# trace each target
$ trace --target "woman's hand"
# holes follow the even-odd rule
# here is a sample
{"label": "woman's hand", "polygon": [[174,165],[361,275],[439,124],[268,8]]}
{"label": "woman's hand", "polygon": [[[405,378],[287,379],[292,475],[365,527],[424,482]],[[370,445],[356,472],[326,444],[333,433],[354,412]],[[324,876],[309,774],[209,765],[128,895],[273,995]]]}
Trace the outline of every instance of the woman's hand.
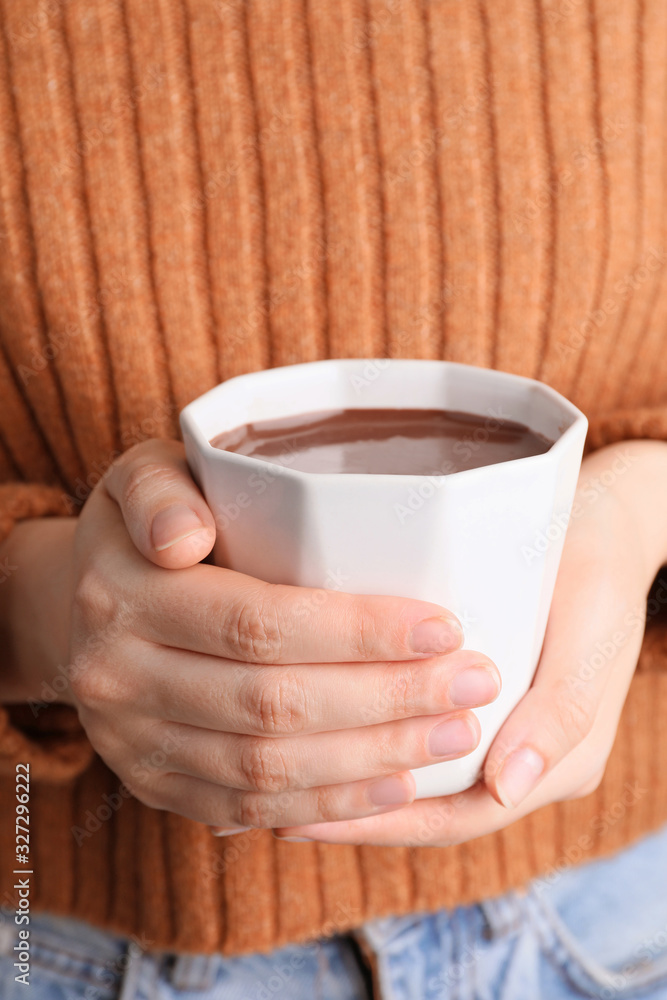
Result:
{"label": "woman's hand", "polygon": [[483,782],[457,796],[416,801],[392,815],[332,823],[279,829],[277,836],[315,839],[331,843],[398,845],[445,845],[466,841],[499,829],[546,804],[587,794],[596,788],[604,773],[642,642],[647,592],[658,570],[667,560],[667,445],[655,442],[633,442],[600,450],[584,461],[566,539],[540,662],[532,687],[502,727],[487,756]]}
{"label": "woman's hand", "polygon": [[[12,603],[14,675],[27,678],[24,696],[40,698],[40,683],[63,676],[45,652],[49,644],[35,637],[35,624],[46,616],[59,633],[55,648],[69,634],[68,689],[62,697],[75,705],[93,747],[140,801],[218,827],[270,827],[363,817],[398,808],[414,798],[414,781],[407,769],[468,754],[479,742],[479,724],[469,708],[492,702],[500,688],[497,670],[485,655],[459,649],[463,638],[457,620],[435,604],[389,597],[355,597],[342,593],[268,584],[230,570],[200,563],[212,549],[216,532],[213,517],[188,472],[180,444],[154,441],[137,446],[120,458],[90,496],[77,523],[55,519],[19,524],[12,536],[12,559],[20,566]],[[22,620],[29,593],[34,617]]]}

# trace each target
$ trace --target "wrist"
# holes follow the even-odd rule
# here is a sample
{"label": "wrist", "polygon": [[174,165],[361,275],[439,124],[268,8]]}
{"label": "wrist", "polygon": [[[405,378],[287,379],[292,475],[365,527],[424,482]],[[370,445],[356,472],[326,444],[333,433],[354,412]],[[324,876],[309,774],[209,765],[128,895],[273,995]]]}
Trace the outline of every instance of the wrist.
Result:
{"label": "wrist", "polygon": [[[5,580],[0,591],[0,634],[8,654],[4,662],[0,682],[0,700],[13,703],[41,699],[46,685],[51,685],[68,660],[72,583],[72,555],[76,520],[69,518],[36,518],[18,523],[0,547],[0,561],[5,559],[14,570]],[[65,691],[58,694],[58,700],[69,700]]]}
{"label": "wrist", "polygon": [[653,440],[629,440],[605,447],[589,456],[585,463],[585,484],[590,484],[591,497],[594,491],[607,491],[610,497],[617,501],[630,531],[630,539],[637,549],[635,553],[642,567],[642,579],[647,592],[661,567],[667,564],[667,443]]}

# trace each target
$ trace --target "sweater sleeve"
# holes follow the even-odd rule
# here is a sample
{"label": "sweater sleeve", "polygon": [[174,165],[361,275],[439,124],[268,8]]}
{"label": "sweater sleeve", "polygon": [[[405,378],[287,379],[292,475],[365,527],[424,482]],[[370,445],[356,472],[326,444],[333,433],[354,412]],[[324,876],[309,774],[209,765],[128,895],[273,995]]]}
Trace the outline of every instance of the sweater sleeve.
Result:
{"label": "sweater sleeve", "polygon": [[[30,704],[0,706],[0,774],[13,773],[17,763],[30,763],[31,778],[56,781],[65,780],[83,771],[93,757],[93,750],[73,708],[63,704],[45,702]],[[6,539],[17,521],[33,517],[60,516],[69,514],[62,491],[55,487],[29,483],[0,484],[0,543]],[[16,570],[8,561],[0,567],[0,581]],[[0,653],[0,670],[4,655]]]}
{"label": "sweater sleeve", "polygon": [[667,441],[667,404],[656,406],[608,411],[589,418],[589,428],[586,446],[586,451],[592,451],[607,445],[630,439],[650,439]]}

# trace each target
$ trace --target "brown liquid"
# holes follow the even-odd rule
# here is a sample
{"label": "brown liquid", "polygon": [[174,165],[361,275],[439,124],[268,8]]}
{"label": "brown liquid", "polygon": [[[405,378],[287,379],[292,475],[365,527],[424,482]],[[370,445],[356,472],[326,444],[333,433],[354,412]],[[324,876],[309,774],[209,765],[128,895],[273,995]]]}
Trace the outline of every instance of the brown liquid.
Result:
{"label": "brown liquid", "polygon": [[553,442],[520,423],[488,416],[432,409],[374,409],[366,408],[314,412],[278,419],[247,424],[216,436],[210,443],[215,447],[307,472],[322,473],[348,473],[440,475],[486,466],[547,452]]}

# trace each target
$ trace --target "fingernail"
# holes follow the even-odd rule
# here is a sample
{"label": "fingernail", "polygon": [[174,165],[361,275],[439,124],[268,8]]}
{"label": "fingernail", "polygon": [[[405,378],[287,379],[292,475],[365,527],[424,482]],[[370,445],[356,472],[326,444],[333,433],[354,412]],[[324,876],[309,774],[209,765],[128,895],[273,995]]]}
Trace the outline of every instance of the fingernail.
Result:
{"label": "fingernail", "polygon": [[311,838],[302,837],[294,836],[282,836],[274,832],[273,831],[273,835],[275,839],[286,842],[295,843],[312,842]]}
{"label": "fingernail", "polygon": [[497,697],[500,689],[497,677],[489,668],[480,665],[471,667],[456,674],[450,683],[449,694],[452,704],[457,707],[472,707],[486,705]]}
{"label": "fingernail", "polygon": [[414,626],[411,636],[411,647],[415,652],[424,653],[446,653],[459,648],[463,639],[463,633],[460,625],[455,618],[447,616],[432,618],[421,621]]}
{"label": "fingernail", "polygon": [[230,836],[239,833],[246,832],[253,828],[249,827],[223,828],[218,828],[210,827],[213,836],[220,837]]}
{"label": "fingernail", "polygon": [[178,542],[204,529],[205,526],[197,514],[188,506],[181,504],[175,504],[158,512],[155,516],[152,523],[151,536],[153,546],[156,551],[162,551],[172,546]]}
{"label": "fingernail", "polygon": [[376,806],[386,806],[403,805],[412,801],[413,796],[408,786],[398,777],[391,776],[383,779],[370,785],[368,789],[368,797],[371,803]]}
{"label": "fingernail", "polygon": [[541,756],[529,747],[525,747],[511,754],[503,764],[500,771],[500,775],[496,783],[496,788],[503,805],[507,808],[515,807],[528,796],[538,782],[545,768],[545,763]]}
{"label": "fingernail", "polygon": [[428,744],[429,752],[436,757],[446,756],[471,752],[477,745],[478,739],[476,734],[469,723],[464,718],[453,718],[445,721],[436,726],[429,735]]}

